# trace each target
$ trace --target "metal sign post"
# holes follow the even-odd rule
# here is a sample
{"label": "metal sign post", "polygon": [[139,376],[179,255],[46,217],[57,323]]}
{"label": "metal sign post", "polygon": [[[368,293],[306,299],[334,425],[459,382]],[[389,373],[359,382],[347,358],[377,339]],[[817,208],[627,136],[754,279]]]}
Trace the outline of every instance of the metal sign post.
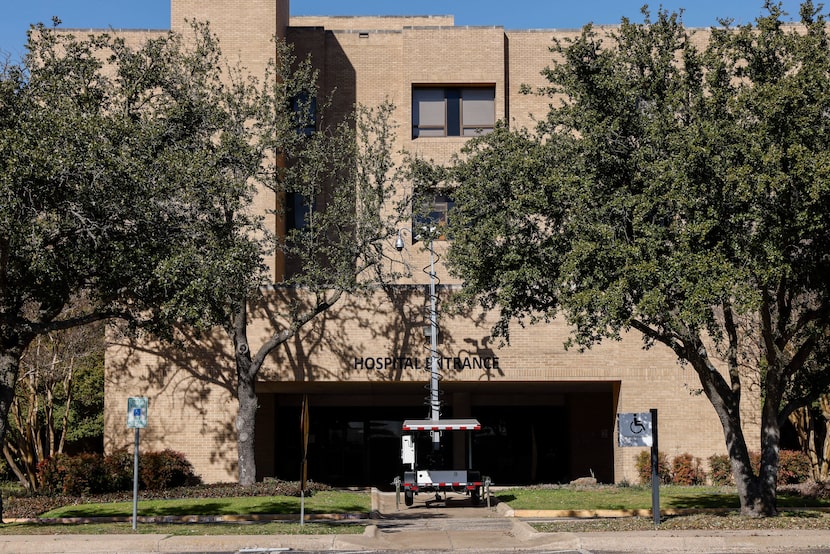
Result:
{"label": "metal sign post", "polygon": [[652,473],[652,509],[655,527],[660,525],[660,504],[659,481],[659,467],[658,444],[657,419],[658,418],[657,409],[650,409],[652,432],[651,461]]}
{"label": "metal sign post", "polygon": [[618,446],[623,447],[651,447],[652,489],[652,509],[655,525],[660,525],[659,475],[659,468],[657,422],[657,409],[652,409],[647,413],[624,413],[618,414]]}
{"label": "metal sign post", "polygon": [[301,502],[300,519],[300,527],[304,526],[305,512],[305,491],[307,484],[307,462],[308,450],[309,428],[309,402],[308,395],[304,393],[302,401],[301,418],[302,454],[300,489]]}
{"label": "metal sign post", "polygon": [[132,529],[136,531],[137,521],[137,500],[138,496],[139,466],[139,445],[140,429],[147,426],[148,397],[128,397],[127,423],[127,427],[135,429],[134,450],[134,468]]}

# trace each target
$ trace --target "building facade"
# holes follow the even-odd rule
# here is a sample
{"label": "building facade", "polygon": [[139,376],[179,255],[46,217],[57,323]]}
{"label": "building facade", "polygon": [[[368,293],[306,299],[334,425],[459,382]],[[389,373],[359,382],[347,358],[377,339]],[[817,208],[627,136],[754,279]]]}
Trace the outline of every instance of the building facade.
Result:
{"label": "building facade", "polygon": [[[723,432],[714,411],[698,388],[694,370],[680,366],[671,350],[658,345],[645,351],[637,334],[582,352],[563,348],[569,332],[563,321],[512,329],[509,347],[490,337],[492,314],[440,314],[438,342],[442,417],[479,419],[483,427],[472,443],[476,467],[498,484],[557,483],[592,475],[602,482],[637,481],[635,458],[643,449],[617,446],[617,413],[659,411],[661,449],[670,457],[686,452],[701,458],[725,451]],[[290,17],[288,0],[172,0],[172,29],[183,32],[186,19],[208,20],[220,39],[224,53],[256,73],[274,53],[271,37],[277,35],[292,43],[299,58],[309,54],[319,71],[322,91],[336,90],[334,110],[345,114],[356,102],[371,107],[388,100],[396,106],[397,150],[446,163],[474,133],[486,131],[502,118],[515,126],[530,126],[549,109],[550,98],[521,94],[521,85],[544,86],[541,71],[551,63],[550,40],[579,34],[576,30],[506,30],[501,27],[455,27],[452,16],[348,17]],[[300,405],[305,394],[310,401],[309,478],[334,485],[385,485],[399,473],[401,421],[428,416],[429,339],[426,335],[429,275],[415,270],[411,279],[367,297],[347,298],[313,322],[271,356],[258,381],[259,408],[256,429],[258,478],[298,479],[300,471]],[[142,449],[170,448],[183,452],[206,482],[235,481],[237,457],[231,345],[220,331],[183,352],[158,344],[132,343],[113,337],[107,353],[105,446],[109,450],[133,444],[124,416],[128,396],[147,396],[150,400],[149,425],[143,432]],[[399,253],[389,244],[389,255],[416,269],[428,265],[428,253],[414,246]],[[436,275],[442,300],[459,286],[439,263]],[[260,315],[250,333],[252,345],[268,336],[268,319]],[[448,437],[441,443],[449,458],[463,457],[462,446]],[[276,197],[264,191],[256,200],[264,215],[276,206]],[[275,283],[279,281],[279,262],[271,259]],[[434,244],[439,260],[447,245],[439,241]],[[278,303],[281,291],[275,286],[270,300]],[[264,314],[265,306],[253,306],[253,314]],[[750,425],[758,425],[752,414],[746,414]]]}

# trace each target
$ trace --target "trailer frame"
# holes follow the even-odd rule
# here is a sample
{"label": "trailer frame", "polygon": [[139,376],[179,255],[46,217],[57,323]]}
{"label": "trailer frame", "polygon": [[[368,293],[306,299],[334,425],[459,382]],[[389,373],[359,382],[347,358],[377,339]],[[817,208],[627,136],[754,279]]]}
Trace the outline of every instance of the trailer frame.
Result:
{"label": "trailer frame", "polygon": [[403,478],[396,477],[395,484],[398,504],[401,489],[404,494],[405,506],[414,505],[414,496],[420,493],[435,493],[435,501],[442,501],[441,494],[444,494],[443,502],[448,492],[468,494],[474,504],[480,504],[485,495],[489,504],[489,491],[490,481],[489,477],[482,477],[480,472],[472,469],[472,435],[466,439],[467,461],[466,467],[458,469],[443,469],[418,467],[415,434],[425,432],[432,433],[434,445],[439,443],[434,434],[444,432],[473,432],[482,429],[477,419],[440,419],[438,420],[404,420],[402,427],[402,465],[410,468],[403,471]]}

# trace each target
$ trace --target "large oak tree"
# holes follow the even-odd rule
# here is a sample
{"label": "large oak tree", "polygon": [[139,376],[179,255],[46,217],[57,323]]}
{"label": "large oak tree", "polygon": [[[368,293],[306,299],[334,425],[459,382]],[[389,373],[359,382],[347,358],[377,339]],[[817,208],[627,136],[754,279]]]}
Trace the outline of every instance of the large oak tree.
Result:
{"label": "large oak tree", "polygon": [[[0,312],[0,441],[3,436],[23,352],[36,336],[113,317],[165,339],[181,338],[180,329],[223,327],[234,346],[234,362],[227,368],[239,403],[237,423],[240,483],[255,481],[254,447],[257,377],[270,352],[343,297],[379,282],[384,240],[393,235],[401,212],[389,203],[393,193],[391,105],[370,109],[358,108],[335,121],[327,119],[329,99],[318,97],[316,74],[309,60],[295,60],[288,45],[277,40],[272,61],[262,76],[226,64],[218,42],[206,24],[193,23],[191,37],[170,33],[135,47],[107,33],[80,38],[40,26],[30,34],[29,53],[20,65],[7,65],[0,77]],[[265,294],[274,333],[263,345],[248,343],[249,305],[262,305],[263,284],[275,290],[264,263],[277,252],[292,268],[276,286],[281,294]],[[278,199],[298,198],[302,224],[284,233],[263,224],[267,217],[284,220],[287,214],[278,206],[271,213],[254,213],[252,201],[260,190],[271,188]],[[90,299],[89,310],[69,312],[69,300],[78,294]]]}
{"label": "large oak tree", "polygon": [[[35,337],[113,317],[169,338],[173,324],[184,322],[204,329],[219,320],[226,306],[213,301],[212,290],[241,295],[259,278],[262,247],[253,237],[259,223],[247,210],[253,194],[252,184],[237,175],[259,171],[260,156],[241,122],[249,121],[255,97],[246,80],[226,80],[208,28],[194,24],[194,41],[171,33],[133,47],[116,37],[105,34],[81,38],[41,26],[31,30],[27,54],[20,64],[8,64],[0,75],[0,372],[0,440],[4,437],[22,356]],[[88,299],[83,309],[71,309],[71,299],[82,296]],[[227,214],[238,214],[229,233]],[[226,227],[218,228],[213,224],[224,217]]]}
{"label": "large oak tree", "polygon": [[[463,158],[448,168],[420,166],[422,180],[457,186],[449,260],[454,273],[464,280],[463,297],[502,314],[496,330],[505,336],[515,320],[549,320],[561,314],[573,328],[571,341],[585,348],[631,329],[641,332],[647,347],[659,343],[671,348],[681,362],[693,368],[721,423],[744,514],[759,516],[775,515],[780,427],[795,408],[808,404],[826,389],[830,377],[825,354],[830,322],[830,58],[826,22],[810,1],[802,4],[800,28],[783,26],[780,6],[767,1],[765,15],[752,24],[734,29],[726,20],[712,30],[705,47],[699,49],[678,15],[660,11],[653,20],[646,10],[642,24],[625,20],[610,33],[587,26],[577,38],[553,44],[554,62],[544,72],[550,83],[551,111],[534,132],[503,127],[470,143]],[[758,383],[761,395],[761,437],[761,470],[753,473],[742,418],[748,384]]]}

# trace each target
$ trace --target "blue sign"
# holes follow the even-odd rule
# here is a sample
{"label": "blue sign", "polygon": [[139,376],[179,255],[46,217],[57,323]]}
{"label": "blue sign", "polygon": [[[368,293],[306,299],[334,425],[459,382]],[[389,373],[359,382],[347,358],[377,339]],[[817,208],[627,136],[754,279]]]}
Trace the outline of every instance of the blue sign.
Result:
{"label": "blue sign", "polygon": [[148,399],[147,397],[130,397],[128,400],[127,427],[136,429],[145,428],[147,425]]}

